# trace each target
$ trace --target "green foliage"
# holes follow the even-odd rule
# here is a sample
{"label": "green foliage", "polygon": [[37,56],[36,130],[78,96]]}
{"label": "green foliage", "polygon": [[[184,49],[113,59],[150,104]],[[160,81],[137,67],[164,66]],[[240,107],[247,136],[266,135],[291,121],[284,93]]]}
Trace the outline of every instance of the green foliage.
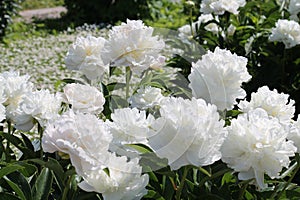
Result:
{"label": "green foliage", "polygon": [[17,9],[20,3],[20,0],[0,0],[0,40],[5,34],[5,30],[8,25],[12,22],[12,17],[17,13]]}
{"label": "green foliage", "polygon": [[74,0],[65,0],[65,4],[68,10],[68,17],[72,18],[78,22],[82,22],[93,23],[106,22],[113,23],[119,21],[119,20],[124,21],[128,18],[131,19],[143,18],[148,16],[147,5],[147,0],[129,0],[125,1],[121,0],[92,0],[88,1]]}

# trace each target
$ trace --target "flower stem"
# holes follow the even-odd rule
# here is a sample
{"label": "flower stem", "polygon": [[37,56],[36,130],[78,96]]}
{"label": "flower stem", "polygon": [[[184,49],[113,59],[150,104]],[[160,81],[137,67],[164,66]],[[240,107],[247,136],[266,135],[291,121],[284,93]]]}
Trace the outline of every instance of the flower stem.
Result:
{"label": "flower stem", "polygon": [[40,158],[43,159],[43,155],[42,142],[43,133],[43,129],[39,123],[38,124],[38,131],[40,143]]}
{"label": "flower stem", "polygon": [[129,85],[132,73],[131,72],[130,67],[126,67],[126,101],[128,99],[129,95]]}
{"label": "flower stem", "polygon": [[190,166],[186,166],[185,165],[184,170],[180,183],[180,184],[177,189],[175,198],[176,200],[180,200],[181,195],[185,182],[188,172],[191,167]]}
{"label": "flower stem", "polygon": [[[277,196],[276,200],[277,199],[281,199],[280,198],[286,190],[287,188],[290,184],[297,173],[299,171],[300,167],[300,157],[298,153],[297,152],[295,156],[296,158],[297,165],[294,171],[287,182],[285,184],[283,188]],[[277,192],[276,190],[272,195],[271,198],[272,199],[276,196]]]}

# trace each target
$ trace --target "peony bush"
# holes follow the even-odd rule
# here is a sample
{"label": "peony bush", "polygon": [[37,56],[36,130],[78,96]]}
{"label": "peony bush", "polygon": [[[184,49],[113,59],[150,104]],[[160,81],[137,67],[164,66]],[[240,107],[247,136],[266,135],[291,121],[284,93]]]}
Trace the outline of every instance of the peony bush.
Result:
{"label": "peony bush", "polygon": [[[105,35],[79,35],[66,50],[64,60],[66,67],[78,75],[59,80],[59,86],[52,90],[38,87],[29,74],[21,73],[16,70],[4,70],[0,72],[0,155],[0,199],[103,199],[107,200],[144,199],[299,199],[300,191],[298,174],[300,169],[299,144],[300,139],[299,112],[297,94],[298,69],[292,72],[299,63],[298,57],[293,55],[299,48],[298,34],[299,23],[293,20],[297,14],[296,3],[291,1],[287,5],[285,1],[260,1],[273,14],[265,12],[266,16],[245,15],[245,10],[251,8],[255,14],[260,7],[250,1],[231,1],[213,0],[200,2],[199,8],[200,16],[197,21],[173,31],[153,28],[144,24],[142,20],[129,20],[115,26]],[[281,74],[276,83],[261,80],[265,67],[278,54],[284,59],[274,63],[272,73]],[[189,0],[189,6],[197,6]],[[285,87],[292,82],[292,88]]]}

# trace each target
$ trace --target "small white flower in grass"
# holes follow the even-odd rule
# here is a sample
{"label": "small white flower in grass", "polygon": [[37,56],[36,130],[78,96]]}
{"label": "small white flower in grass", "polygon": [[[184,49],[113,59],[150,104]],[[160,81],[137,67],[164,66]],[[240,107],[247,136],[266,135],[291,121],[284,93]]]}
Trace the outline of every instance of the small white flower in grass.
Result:
{"label": "small white flower in grass", "polygon": [[298,117],[297,121],[293,121],[290,125],[290,130],[287,138],[292,141],[294,142],[294,144],[297,148],[297,152],[300,153],[300,115],[298,115]]}
{"label": "small white flower in grass", "polygon": [[59,115],[60,108],[61,104],[61,97],[55,94],[51,94],[48,90],[39,90],[41,91],[36,91],[31,93],[27,93],[23,98],[20,104],[20,109],[24,114],[29,115],[36,120],[37,120],[42,127],[45,127],[46,123],[50,120],[55,120]]}
{"label": "small white flower in grass", "polygon": [[291,16],[290,15],[290,19],[292,19],[296,21],[300,21],[299,20],[298,16],[297,16],[300,11],[300,1],[298,0],[290,0],[288,10]]}
{"label": "small white flower in grass", "polygon": [[76,113],[76,114],[71,110],[62,115],[56,120],[52,122],[47,125],[42,138],[42,146],[44,151],[52,153],[57,151],[69,154],[72,164],[76,168],[76,172],[81,175],[85,172],[83,171],[93,168],[93,169],[97,168],[102,169],[106,167],[106,163],[109,155],[110,155],[108,151],[110,142],[112,141],[112,135],[110,134],[109,127],[101,120],[100,120],[95,116],[90,114]]}
{"label": "small white flower in grass", "polygon": [[274,41],[283,42],[285,46],[286,49],[288,49],[300,44],[300,25],[296,22],[292,20],[287,20],[285,19],[281,20],[281,19],[277,21],[274,28],[272,28],[271,33],[271,34],[269,37],[269,41],[274,42]]}
{"label": "small white flower in grass", "polygon": [[151,136],[149,136],[149,145],[159,157],[168,159],[168,163],[173,171],[183,166],[189,165],[200,166],[204,166],[212,164],[221,158],[220,148],[224,140],[226,133],[223,120],[219,120],[219,115],[215,105],[208,104],[202,99],[185,100],[181,98],[176,98],[172,97],[162,102],[160,111],[161,115],[152,125],[152,129]]}
{"label": "small white flower in grass", "polygon": [[258,108],[238,116],[238,118],[231,121],[231,125],[227,127],[228,135],[221,148],[222,156],[222,161],[226,163],[231,168],[235,170],[233,171],[239,172],[238,177],[241,180],[255,179],[255,184],[262,189],[266,187],[264,183],[264,174],[266,174],[273,179],[278,177],[283,167],[288,167],[290,162],[289,157],[294,156],[294,152],[297,150],[292,141],[286,141],[288,133],[285,129],[279,122],[277,118],[270,118],[265,110]]}
{"label": "small white flower in grass", "polygon": [[119,26],[115,26],[110,30],[109,34],[109,38],[106,43],[103,51],[102,58],[105,64],[110,64],[114,66],[130,66],[132,71],[138,74],[149,68],[153,63],[157,63],[157,59],[160,59],[160,51],[164,48],[165,44],[163,40],[160,40],[157,36],[153,36],[154,29],[151,27],[145,26],[141,20],[127,20],[127,23],[123,23]]}
{"label": "small white flower in grass", "polygon": [[244,6],[246,5],[246,1],[244,0],[203,0],[202,2],[201,0],[200,11],[201,13],[208,14],[213,13],[217,15],[222,15],[226,12],[225,11],[232,13],[236,15],[239,13],[238,10],[239,8]]}
{"label": "small white flower in grass", "polygon": [[161,89],[149,86],[147,86],[145,87],[139,88],[136,93],[129,98],[128,101],[131,105],[133,107],[135,107],[141,109],[145,109],[153,107],[160,104],[160,101],[165,98],[161,93]]}
{"label": "small white flower in grass", "polygon": [[127,161],[127,157],[123,156],[118,158],[115,154],[110,154],[107,164],[108,173],[103,170],[95,170],[85,171],[82,176],[84,180],[83,182],[79,183],[79,187],[84,190],[90,192],[94,191],[102,194],[105,200],[138,200],[142,198],[147,192],[146,188],[145,188],[149,181],[149,176],[146,174],[142,175],[142,167],[138,165],[139,160],[137,158]]}
{"label": "small white flower in grass", "polygon": [[251,100],[248,102],[247,100],[241,101],[238,105],[238,106],[242,112],[248,112],[253,109],[258,108],[262,108],[267,112],[269,116],[276,117],[282,124],[287,125],[291,122],[295,112],[295,107],[294,105],[295,101],[290,99],[288,94],[280,93],[278,93],[276,89],[272,90],[271,90],[266,86],[262,86],[264,87],[259,88],[257,92],[251,94]]}
{"label": "small white flower in grass", "polygon": [[92,86],[79,84],[71,83],[73,84],[67,84],[64,88],[64,92],[65,102],[72,105],[72,110],[77,111],[85,113],[98,114],[102,112],[103,110],[103,106],[105,102],[105,99],[102,93],[96,88]]}
{"label": "small white flower in grass", "polygon": [[[2,102],[3,104],[6,98],[4,96],[4,85],[0,84],[0,122],[6,118],[5,112],[6,112],[5,108],[2,104]],[[0,83],[2,83],[1,79],[3,78],[0,76]]]}
{"label": "small white flower in grass", "polygon": [[66,67],[72,70],[78,70],[82,72],[88,79],[92,80],[97,79],[101,79],[104,73],[108,71],[109,69],[108,65],[103,64],[103,62],[101,58],[101,52],[105,42],[105,39],[101,37],[95,38],[97,37],[90,36],[86,37],[78,37],[76,41],[70,48],[65,59]]}
{"label": "small white flower in grass", "polygon": [[195,63],[192,63],[192,71],[188,78],[190,81],[189,87],[192,89],[193,96],[197,98],[203,98],[208,102],[214,104],[219,108],[217,110],[232,109],[234,104],[237,104],[236,99],[242,99],[246,97],[246,93],[241,87],[242,83],[249,81],[251,77],[248,72],[246,67],[247,63],[247,58],[233,54],[227,50],[223,50],[217,47],[214,52],[208,51],[208,53],[203,56],[201,60],[199,60]]}

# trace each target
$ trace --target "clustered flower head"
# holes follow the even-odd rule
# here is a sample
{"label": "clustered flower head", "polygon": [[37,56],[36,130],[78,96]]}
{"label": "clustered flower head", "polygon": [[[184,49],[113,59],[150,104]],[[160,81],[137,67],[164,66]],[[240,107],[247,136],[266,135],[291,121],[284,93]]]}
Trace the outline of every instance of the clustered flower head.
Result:
{"label": "clustered flower head", "polygon": [[295,101],[290,99],[288,94],[280,93],[278,93],[276,89],[272,90],[271,90],[266,86],[262,86],[264,87],[259,88],[257,92],[251,94],[251,100],[249,101],[245,100],[240,102],[238,106],[242,112],[249,112],[249,111],[257,108],[261,108],[265,110],[268,114],[269,116],[278,118],[279,122],[283,124],[287,125],[291,122],[295,112],[295,107],[294,105]]}
{"label": "clustered flower head", "polygon": [[192,71],[188,78],[190,81],[189,87],[192,89],[193,96],[197,98],[203,98],[208,102],[216,105],[219,110],[232,109],[234,104],[237,104],[236,99],[242,99],[246,97],[246,93],[241,87],[242,83],[249,81],[251,77],[248,72],[246,67],[247,63],[247,58],[233,54],[230,51],[221,49],[217,47],[214,52],[208,51],[208,53],[202,56],[202,59],[197,61],[196,63],[192,63]]}
{"label": "clustered flower head", "polygon": [[168,159],[168,163],[173,171],[183,166],[189,165],[200,166],[205,166],[213,163],[221,158],[220,147],[222,144],[226,134],[225,130],[223,129],[224,121],[219,119],[219,115],[215,105],[207,104],[204,100],[192,98],[192,100],[171,97],[163,101],[160,109],[161,117],[154,122],[151,127],[152,132],[149,135],[149,145],[159,157]]}
{"label": "clustered flower head", "polygon": [[201,13],[208,14],[213,13],[217,15],[222,15],[226,12],[225,11],[235,14],[235,15],[238,14],[238,9],[246,5],[246,1],[244,0],[203,0],[202,2],[201,0],[200,11]]}
{"label": "clustered flower head", "polygon": [[[138,158],[127,161],[127,156],[119,157],[109,151],[109,146],[113,139],[110,129],[108,124],[99,119],[94,115],[90,114],[86,114],[69,110],[58,118],[58,119],[48,124],[42,139],[43,151],[52,153],[58,151],[69,155],[73,166],[75,167],[77,174],[83,177],[83,181],[79,185],[83,190],[103,193],[104,199],[110,200],[133,199],[139,199],[147,193],[145,187],[148,183],[148,175],[141,175],[142,168],[138,165]],[[109,176],[105,170],[105,169],[109,170]]]}
{"label": "clustered flower head", "polygon": [[267,112],[259,107],[244,114],[238,116],[238,118],[231,121],[231,125],[227,127],[228,134],[221,148],[222,156],[222,161],[226,163],[231,168],[236,172],[239,172],[238,177],[241,180],[248,180],[254,178],[257,186],[262,189],[266,187],[264,180],[264,174],[267,174],[271,178],[277,178],[283,167],[288,167],[290,162],[289,156],[290,157],[294,156],[296,149],[292,142],[286,140],[288,133],[285,129],[279,122],[277,118],[270,118]]}
{"label": "clustered flower head", "polygon": [[147,193],[147,189],[145,188],[149,182],[149,178],[148,174],[141,175],[142,171],[142,167],[137,163],[139,162],[138,158],[131,159],[129,162],[125,156],[119,157],[114,154],[110,154],[108,159],[107,164],[108,173],[102,170],[94,170],[86,171],[83,175],[84,181],[78,184],[84,191],[93,192],[91,191],[102,193],[105,200],[125,200],[140,199]]}
{"label": "clustered flower head", "polygon": [[105,99],[102,93],[96,88],[92,86],[79,84],[71,83],[73,84],[67,84],[64,88],[64,101],[69,104],[71,105],[73,110],[85,113],[89,113],[98,114],[102,112],[103,110],[103,106],[105,102]]}
{"label": "clustered flower head", "polygon": [[129,66],[133,72],[138,74],[149,68],[153,63],[157,63],[157,60],[160,59],[160,51],[164,48],[165,44],[164,41],[159,39],[158,36],[153,36],[154,29],[151,27],[145,26],[141,20],[127,20],[127,23],[123,23],[119,26],[115,26],[110,30],[109,34],[109,38],[105,44],[104,49],[102,54],[102,58],[105,64],[110,64],[113,66]]}
{"label": "clustered flower head", "polygon": [[[29,80],[30,77],[27,75],[20,75],[16,72],[11,71],[9,72],[4,72],[0,74],[0,85],[2,85],[0,89],[1,98],[1,102],[5,107],[5,118],[13,123],[18,130],[28,131],[32,129],[37,120],[43,128],[49,120],[55,119],[58,115],[59,109],[60,111],[61,99],[56,95],[51,93],[47,90],[34,90],[33,85]],[[4,110],[3,105],[1,109]]]}
{"label": "clustered flower head", "polygon": [[292,20],[280,19],[276,22],[274,29],[272,27],[271,34],[269,37],[269,41],[273,42],[275,41],[284,43],[286,49],[288,49],[300,44],[300,25],[296,22]]}
{"label": "clustered flower head", "polygon": [[65,61],[67,68],[74,70],[78,70],[82,72],[88,79],[92,80],[97,79],[101,79],[105,72],[108,72],[108,65],[104,64],[101,58],[101,53],[104,46],[106,40],[104,38],[91,36],[85,37],[77,37],[76,43],[72,44],[66,56]]}
{"label": "clustered flower head", "polygon": [[160,103],[164,98],[164,97],[161,93],[161,89],[149,86],[144,87],[140,88],[139,88],[135,94],[131,96],[128,100],[131,105],[131,107],[135,107],[141,109],[145,109],[153,107],[159,105]]}

